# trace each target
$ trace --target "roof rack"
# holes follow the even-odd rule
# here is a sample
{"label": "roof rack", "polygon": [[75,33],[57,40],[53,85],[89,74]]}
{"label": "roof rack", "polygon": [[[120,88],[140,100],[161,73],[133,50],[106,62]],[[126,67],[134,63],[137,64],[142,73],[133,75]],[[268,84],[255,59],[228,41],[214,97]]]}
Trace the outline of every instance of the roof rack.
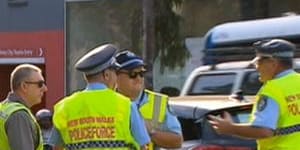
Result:
{"label": "roof rack", "polygon": [[[275,38],[279,38],[288,40],[296,44],[297,49],[295,53],[295,57],[300,57],[300,15],[296,16],[292,16],[280,17],[243,21],[231,22],[218,25],[209,30],[205,36],[205,44],[203,52],[204,53],[203,62],[205,64],[215,64],[223,62],[234,61],[250,60],[255,57],[255,52],[252,47],[252,43],[259,40]],[[269,26],[272,25],[272,28]]]}

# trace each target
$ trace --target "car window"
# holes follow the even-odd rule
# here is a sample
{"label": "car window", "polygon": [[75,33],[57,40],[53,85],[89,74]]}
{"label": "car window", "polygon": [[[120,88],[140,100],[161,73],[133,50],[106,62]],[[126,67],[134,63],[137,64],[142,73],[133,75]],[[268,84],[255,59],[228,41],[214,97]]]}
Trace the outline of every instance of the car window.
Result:
{"label": "car window", "polygon": [[259,81],[259,77],[258,72],[254,71],[249,71],[251,72],[247,72],[243,80],[241,87],[242,90],[244,95],[255,95],[258,91],[262,85],[263,84]]}
{"label": "car window", "polygon": [[181,125],[183,137],[184,139],[184,141],[200,139],[201,137],[202,132],[201,129],[201,122],[197,122],[196,119],[190,119],[179,117],[178,118],[178,119]]}
{"label": "car window", "polygon": [[188,95],[205,95],[203,94],[210,95],[227,95],[231,94],[232,89],[234,81],[236,77],[236,74],[234,73],[226,73],[224,74],[203,74],[196,77],[190,90]]}

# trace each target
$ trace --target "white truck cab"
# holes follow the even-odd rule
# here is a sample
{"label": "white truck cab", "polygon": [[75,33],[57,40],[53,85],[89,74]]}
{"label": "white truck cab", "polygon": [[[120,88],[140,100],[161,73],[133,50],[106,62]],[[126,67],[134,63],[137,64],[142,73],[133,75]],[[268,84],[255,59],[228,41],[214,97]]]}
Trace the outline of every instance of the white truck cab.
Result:
{"label": "white truck cab", "polygon": [[222,63],[215,65],[207,65],[199,67],[193,71],[187,79],[181,91],[180,96],[193,95],[229,95],[235,92],[235,91],[242,90],[244,94],[249,95],[255,95],[259,88],[260,88],[261,84],[258,79],[258,75],[250,61],[243,61],[239,62],[230,62]]}
{"label": "white truck cab", "polygon": [[[230,95],[237,91],[242,91],[244,95],[255,95],[260,88],[262,84],[259,80],[259,76],[253,65],[252,66],[251,61],[242,61],[238,62],[230,62],[222,63],[215,65],[209,65],[201,66],[195,69],[190,75],[187,79],[179,96],[196,95]],[[300,68],[300,59],[294,59],[294,66],[295,70],[299,72]]]}

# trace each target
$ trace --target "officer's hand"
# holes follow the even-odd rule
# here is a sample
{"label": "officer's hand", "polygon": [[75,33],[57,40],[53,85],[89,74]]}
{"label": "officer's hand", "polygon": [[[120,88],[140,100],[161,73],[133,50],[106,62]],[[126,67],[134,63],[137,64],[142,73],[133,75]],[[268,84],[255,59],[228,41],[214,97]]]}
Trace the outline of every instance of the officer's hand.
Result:
{"label": "officer's hand", "polygon": [[220,134],[230,134],[232,131],[233,127],[233,123],[231,115],[227,112],[224,112],[221,119],[221,117],[219,117],[211,115],[208,116],[209,120],[209,122],[212,126],[215,131]]}

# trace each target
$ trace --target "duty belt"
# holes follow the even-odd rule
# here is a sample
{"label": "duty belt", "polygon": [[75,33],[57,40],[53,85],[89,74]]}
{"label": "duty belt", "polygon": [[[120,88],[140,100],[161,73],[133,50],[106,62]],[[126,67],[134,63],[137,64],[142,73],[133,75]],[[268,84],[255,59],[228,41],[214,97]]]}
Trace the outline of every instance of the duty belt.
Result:
{"label": "duty belt", "polygon": [[89,148],[127,148],[131,150],[136,150],[136,148],[133,144],[129,144],[124,141],[118,140],[111,141],[105,140],[107,141],[89,141],[76,143],[66,144],[66,149],[69,150],[79,150]]}
{"label": "duty belt", "polygon": [[275,130],[274,135],[277,136],[291,134],[295,132],[299,132],[300,130],[300,124],[296,125],[290,126],[289,127],[279,128]]}

